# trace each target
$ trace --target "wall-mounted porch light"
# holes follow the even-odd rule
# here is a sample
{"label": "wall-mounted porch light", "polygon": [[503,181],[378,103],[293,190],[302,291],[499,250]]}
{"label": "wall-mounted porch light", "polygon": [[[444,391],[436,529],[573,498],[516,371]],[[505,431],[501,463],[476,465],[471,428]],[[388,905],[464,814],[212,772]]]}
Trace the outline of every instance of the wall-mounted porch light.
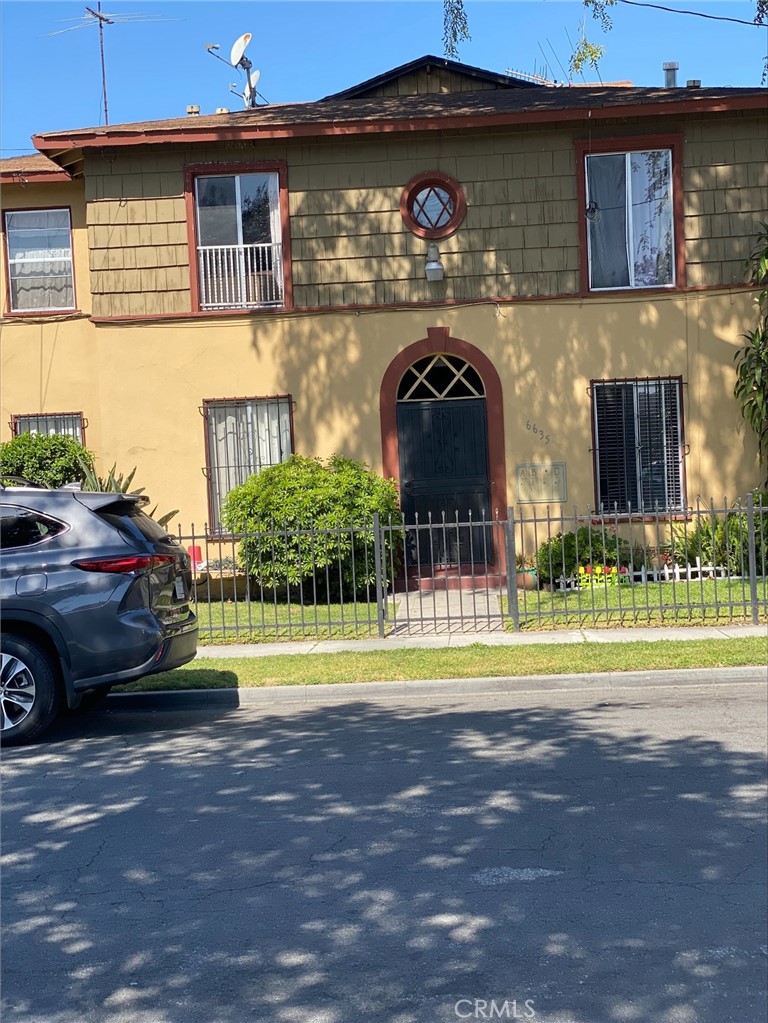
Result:
{"label": "wall-mounted porch light", "polygon": [[444,267],[440,257],[439,249],[435,243],[429,243],[427,250],[425,269],[426,279],[431,282],[435,282],[442,281],[444,277]]}

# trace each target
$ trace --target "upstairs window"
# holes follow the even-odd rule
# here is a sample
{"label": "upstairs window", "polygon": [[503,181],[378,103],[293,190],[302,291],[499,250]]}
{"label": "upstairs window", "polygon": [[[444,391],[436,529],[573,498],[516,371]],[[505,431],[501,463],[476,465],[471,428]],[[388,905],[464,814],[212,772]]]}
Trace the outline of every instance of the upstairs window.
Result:
{"label": "upstairs window", "polygon": [[289,395],[282,396],[213,400],[205,401],[201,410],[205,421],[207,462],[206,469],[209,491],[210,525],[213,532],[221,529],[221,510],[224,499],[231,490],[262,469],[286,461],[293,452],[292,401]]}
{"label": "upstairs window", "polygon": [[14,436],[26,433],[45,435],[59,435],[72,437],[80,443],[84,443],[86,422],[81,412],[68,413],[22,414],[13,416],[11,424],[12,432]]}
{"label": "upstairs window", "polygon": [[201,309],[225,309],[279,307],[284,305],[283,255],[279,176],[277,172],[198,176],[195,180],[195,202],[200,305]]}
{"label": "upstairs window", "polygon": [[685,507],[683,463],[681,379],[677,378],[593,381],[592,394],[595,440],[596,488],[597,505],[607,512],[682,511]]}
{"label": "upstairs window", "polygon": [[587,242],[590,290],[605,290],[675,286],[675,238],[673,209],[672,150],[664,148],[626,152],[613,152],[585,156]]}
{"label": "upstairs window", "polygon": [[75,302],[70,213],[68,209],[26,210],[5,211],[5,225],[10,307],[12,313],[59,311],[75,310]]}

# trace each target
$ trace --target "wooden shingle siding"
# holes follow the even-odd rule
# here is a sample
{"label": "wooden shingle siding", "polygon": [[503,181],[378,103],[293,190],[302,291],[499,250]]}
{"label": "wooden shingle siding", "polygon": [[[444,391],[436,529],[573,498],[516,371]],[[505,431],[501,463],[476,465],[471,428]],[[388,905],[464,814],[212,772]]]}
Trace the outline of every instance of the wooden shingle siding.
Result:
{"label": "wooden shingle siding", "polygon": [[483,91],[498,88],[496,84],[458,74],[447,69],[434,67],[428,71],[424,70],[408,75],[404,75],[395,82],[391,82],[370,91],[370,97],[389,96],[425,95],[427,94]]}
{"label": "wooden shingle siding", "polygon": [[[551,125],[526,128],[444,132],[437,136],[329,139],[291,142],[223,144],[219,147],[146,146],[142,152],[87,156],[86,193],[94,314],[106,316],[191,312],[189,251],[183,189],[185,164],[210,164],[211,172],[231,162],[283,160],[287,163],[294,299],[297,307],[570,295],[579,293],[578,209],[574,139],[584,139],[587,128]],[[664,134],[682,133],[687,276],[691,286],[716,286],[744,282],[743,263],[760,221],[768,221],[768,125],[764,114],[681,119],[663,125]],[[414,175],[429,170],[441,171],[459,180],[467,197],[467,215],[454,235],[437,243],[446,269],[444,282],[430,286],[423,277],[427,243],[406,230],[398,207],[403,187]],[[661,128],[636,118],[601,127],[602,136],[649,135]]]}
{"label": "wooden shingle siding", "polygon": [[752,245],[760,222],[768,221],[768,125],[764,115],[745,116],[692,121],[685,125],[684,178],[686,229],[686,258],[688,283],[693,286],[710,286],[736,284],[744,282],[744,261]]}

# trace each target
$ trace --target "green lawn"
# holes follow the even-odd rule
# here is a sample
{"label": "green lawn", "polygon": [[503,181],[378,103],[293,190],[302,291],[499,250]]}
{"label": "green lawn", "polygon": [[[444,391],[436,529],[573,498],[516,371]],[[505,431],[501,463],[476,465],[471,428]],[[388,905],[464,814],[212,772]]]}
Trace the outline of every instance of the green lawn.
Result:
{"label": "green lawn", "polygon": [[296,640],[371,638],[378,636],[377,607],[375,602],[344,603],[309,605],[242,600],[201,603],[196,606],[200,630],[199,645],[216,644],[255,643]]}
{"label": "green lawn", "polygon": [[[598,584],[568,592],[520,591],[518,602],[521,628],[527,630],[581,627],[597,627],[737,624],[751,621],[749,581],[720,579],[685,582],[649,583],[645,585],[606,586]],[[759,620],[768,622],[768,577],[758,579],[758,600],[763,601]],[[512,630],[512,622],[508,620],[505,627]],[[508,606],[504,600],[505,614]]]}
{"label": "green lawn", "polygon": [[717,640],[695,639],[671,642],[592,643],[493,647],[478,643],[462,648],[422,649],[281,655],[247,658],[207,659],[202,656],[180,669],[152,676],[119,688],[124,691],[253,687],[380,681],[571,674],[618,671],[751,665],[764,666],[768,661],[768,635],[764,638],[747,637]]}

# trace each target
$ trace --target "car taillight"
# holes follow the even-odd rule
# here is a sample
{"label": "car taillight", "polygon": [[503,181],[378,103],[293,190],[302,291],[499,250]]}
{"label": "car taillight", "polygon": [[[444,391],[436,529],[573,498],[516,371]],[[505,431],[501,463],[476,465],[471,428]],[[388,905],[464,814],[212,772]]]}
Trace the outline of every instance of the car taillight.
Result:
{"label": "car taillight", "polygon": [[131,573],[149,570],[174,563],[176,557],[168,555],[136,555],[128,557],[117,557],[74,561],[73,565],[85,571],[115,573]]}

